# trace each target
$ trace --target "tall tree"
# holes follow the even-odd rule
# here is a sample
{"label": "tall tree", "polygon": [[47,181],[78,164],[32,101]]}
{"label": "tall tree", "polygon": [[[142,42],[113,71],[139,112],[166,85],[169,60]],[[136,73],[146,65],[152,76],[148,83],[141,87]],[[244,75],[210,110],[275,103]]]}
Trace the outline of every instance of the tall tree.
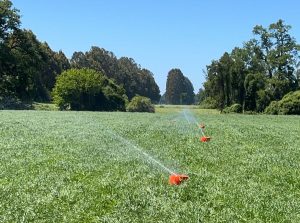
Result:
{"label": "tall tree", "polygon": [[183,86],[185,97],[186,98],[182,99],[182,103],[187,104],[193,104],[194,102],[195,96],[194,92],[194,88],[190,80],[186,77],[184,77],[184,86]]}
{"label": "tall tree", "polygon": [[230,55],[226,52],[225,52],[219,61],[218,68],[219,75],[222,83],[221,86],[223,88],[224,100],[225,106],[229,106],[232,102],[232,76],[231,78],[232,73],[231,68],[232,70],[233,62]]}
{"label": "tall tree", "polygon": [[218,108],[222,110],[225,106],[229,106],[234,103],[240,103],[245,110],[263,111],[271,100],[279,100],[288,92],[296,90],[299,86],[299,73],[296,66],[299,59],[298,53],[299,47],[294,38],[290,36],[289,31],[291,27],[286,25],[280,20],[266,28],[259,25],[254,27],[253,32],[257,38],[244,43],[244,48],[235,48],[230,54],[226,53],[218,60],[212,61],[211,65],[207,66],[207,76],[204,85],[206,97],[213,98],[212,102],[217,102]]}
{"label": "tall tree", "polygon": [[12,2],[8,0],[2,0],[0,3],[0,96],[3,95],[11,94],[12,83],[11,76],[12,74],[10,68],[11,64],[14,62],[8,44],[8,39],[19,29],[20,23],[20,17],[18,13],[19,11],[12,7]]}
{"label": "tall tree", "polygon": [[142,68],[140,72],[140,78],[139,91],[143,93],[140,94],[151,99],[152,101],[157,103],[159,101],[160,97],[160,91],[158,86],[155,81],[153,73],[150,70]]}
{"label": "tall tree", "polygon": [[55,51],[54,57],[58,64],[59,68],[63,71],[70,69],[71,67],[70,63],[68,59],[64,53],[63,53],[61,49],[58,53],[56,52]]}
{"label": "tall tree", "polygon": [[298,58],[299,45],[296,44],[296,40],[288,33],[292,26],[285,25],[283,20],[279,20],[275,23],[271,23],[267,30],[261,26],[254,27],[253,33],[259,36],[259,42],[261,46],[261,57],[265,63],[268,73],[270,86],[272,93],[273,98],[276,100],[282,99],[283,95],[290,91],[296,90],[298,86],[296,75],[296,65]]}
{"label": "tall tree", "polygon": [[8,38],[6,46],[9,51],[4,60],[8,65],[5,70],[5,78],[2,79],[7,81],[4,84],[6,89],[9,94],[17,97],[23,100],[50,101],[50,93],[55,83],[56,78],[65,68],[69,68],[68,62],[62,52],[58,53],[51,50],[47,43],[41,43],[30,30],[17,30]]}
{"label": "tall tree", "polygon": [[80,52],[75,51],[72,56],[70,62],[71,67],[77,69],[88,68],[89,66],[86,56],[83,52],[79,51]]}
{"label": "tall tree", "polygon": [[91,51],[86,52],[86,58],[88,62],[90,68],[98,71],[104,73],[107,77],[116,79],[118,71],[117,59],[115,55],[111,52],[104,49],[96,46],[92,46],[90,50]]}
{"label": "tall tree", "polygon": [[258,95],[258,91],[261,90],[263,90],[265,87],[265,80],[266,78],[264,74],[261,74],[258,73],[254,74],[248,74],[245,79],[244,83],[245,91],[245,102],[244,109],[247,110],[257,110]]}
{"label": "tall tree", "polygon": [[243,48],[239,48],[235,47],[231,53],[231,57],[233,62],[232,64],[231,73],[231,83],[232,91],[231,89],[232,95],[232,103],[238,103],[242,105],[244,105],[245,90],[244,85],[244,81],[247,74],[248,73],[247,69],[248,57],[247,52],[248,51]]}
{"label": "tall tree", "polygon": [[192,104],[194,101],[194,93],[193,91],[194,89],[192,84],[188,78],[184,76],[180,69],[171,69],[168,74],[166,86],[166,94],[165,92],[166,98],[166,102],[170,104]]}
{"label": "tall tree", "polygon": [[115,55],[111,52],[99,47],[93,46],[90,51],[85,53],[81,52],[75,52],[72,57],[71,62],[71,66],[74,68],[91,68],[106,75],[106,76],[115,80],[117,84],[123,86],[129,99],[133,98],[135,95],[139,95],[143,96],[148,97],[154,102],[158,102],[160,97],[160,93],[159,88],[154,79],[152,72],[146,69],[141,68],[132,58],[124,57],[117,59]]}
{"label": "tall tree", "polygon": [[20,15],[18,14],[19,12],[17,9],[13,8],[12,7],[12,2],[9,0],[4,0],[0,1],[0,45],[4,43],[11,34],[15,31],[19,29],[20,23]]}

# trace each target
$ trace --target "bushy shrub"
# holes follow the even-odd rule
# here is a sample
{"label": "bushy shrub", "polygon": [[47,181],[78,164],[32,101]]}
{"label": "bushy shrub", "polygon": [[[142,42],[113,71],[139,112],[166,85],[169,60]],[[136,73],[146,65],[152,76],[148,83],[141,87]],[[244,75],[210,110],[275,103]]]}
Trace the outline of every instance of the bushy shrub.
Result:
{"label": "bushy shrub", "polygon": [[216,109],[218,106],[217,101],[214,99],[210,97],[205,98],[202,102],[201,102],[199,107],[205,109]]}
{"label": "bushy shrub", "polygon": [[274,101],[265,109],[265,113],[270,114],[289,115],[300,115],[300,91],[294,91],[296,92],[291,92],[287,94],[279,101]]}
{"label": "bushy shrub", "polygon": [[91,69],[72,69],[64,72],[59,76],[57,80],[54,88],[52,93],[54,102],[61,110],[65,109],[76,110],[105,111],[111,111],[116,110],[125,111],[125,98],[122,96],[125,95],[125,90],[121,87],[117,85],[111,80],[102,74]]}
{"label": "bushy shrub", "polygon": [[268,107],[266,107],[265,112],[266,114],[277,115],[278,115],[279,108],[279,104],[278,101],[272,101]]}
{"label": "bushy shrub", "polygon": [[30,103],[28,104],[22,102],[21,100],[14,96],[0,96],[0,110],[6,109],[17,110],[24,110],[31,109],[32,107]]}
{"label": "bushy shrub", "polygon": [[44,103],[34,102],[32,105],[34,110],[43,111],[57,111],[58,109],[58,108],[55,104],[49,103]]}
{"label": "bushy shrub", "polygon": [[223,111],[223,113],[242,113],[242,106],[239,104],[234,104],[229,107],[226,107]]}
{"label": "bushy shrub", "polygon": [[149,98],[141,96],[134,96],[130,102],[127,107],[127,111],[132,112],[147,112],[154,113],[155,111],[155,109]]}

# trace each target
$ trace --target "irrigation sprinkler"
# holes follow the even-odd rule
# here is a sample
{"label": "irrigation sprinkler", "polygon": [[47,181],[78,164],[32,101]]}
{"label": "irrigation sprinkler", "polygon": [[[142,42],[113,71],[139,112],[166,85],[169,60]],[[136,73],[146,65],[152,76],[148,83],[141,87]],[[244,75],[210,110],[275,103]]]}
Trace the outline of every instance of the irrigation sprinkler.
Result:
{"label": "irrigation sprinkler", "polygon": [[202,136],[200,139],[201,142],[209,142],[211,138],[212,137]]}
{"label": "irrigation sprinkler", "polygon": [[[200,141],[203,142],[209,142],[211,138],[212,137],[209,137],[204,134],[205,124],[201,123],[199,124],[195,118],[194,116],[189,115],[193,121],[192,122],[196,124],[198,129],[199,129],[202,135],[202,137],[200,137]],[[183,113],[185,118],[189,124],[191,123],[189,119],[187,113],[186,115],[186,110],[184,110]]]}
{"label": "irrigation sprinkler", "polygon": [[[200,139],[201,142],[209,142],[211,139],[211,137],[205,135],[203,131],[203,130],[205,127],[202,123],[199,127],[200,131],[202,135],[202,137]],[[204,127],[201,127],[202,126]]]}
{"label": "irrigation sprinkler", "polygon": [[200,125],[199,123],[199,128],[203,129],[202,130],[206,127],[205,126],[202,122]]}
{"label": "irrigation sprinkler", "polygon": [[[205,129],[200,127],[200,126],[198,127],[203,137],[204,136],[205,136],[203,129]],[[197,122],[196,124],[198,125]]]}
{"label": "irrigation sprinkler", "polygon": [[118,140],[130,148],[132,149],[130,150],[136,151],[139,155],[143,155],[143,156],[148,163],[150,163],[154,164],[159,167],[166,172],[172,175],[169,176],[169,183],[172,185],[178,185],[182,183],[182,181],[186,180],[190,177],[186,176],[188,175],[178,174],[174,172],[159,161],[154,158],[150,155],[142,150],[143,149],[139,147],[127,139],[119,135],[118,135],[114,132],[112,130],[106,129],[106,132],[113,136]]}
{"label": "irrigation sprinkler", "polygon": [[169,184],[172,185],[180,185],[181,183],[189,178],[187,175],[179,174],[173,174],[169,176]]}

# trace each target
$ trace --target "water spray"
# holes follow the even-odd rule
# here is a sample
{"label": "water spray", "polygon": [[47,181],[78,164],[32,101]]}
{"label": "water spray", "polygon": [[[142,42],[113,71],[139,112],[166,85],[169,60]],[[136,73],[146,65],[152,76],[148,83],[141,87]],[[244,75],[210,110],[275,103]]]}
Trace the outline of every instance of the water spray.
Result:
{"label": "water spray", "polygon": [[[205,126],[203,123],[199,124],[195,118],[195,117],[190,115],[189,118],[190,116],[193,120],[193,121],[197,126],[197,127],[200,131],[202,135],[202,137],[200,137],[200,141],[203,142],[209,142],[211,139],[211,137],[209,137],[204,134],[204,130]],[[186,109],[184,109],[183,112],[184,115],[186,120],[187,120],[189,124],[191,123],[188,117],[187,118]]]}
{"label": "water spray", "polygon": [[136,151],[143,155],[147,158],[147,161],[153,163],[157,165],[163,170],[169,173],[170,174],[169,179],[169,183],[172,185],[178,185],[182,183],[184,181],[188,179],[188,176],[186,175],[178,174],[173,171],[164,165],[160,162],[155,159],[147,153],[145,152],[140,148],[135,145],[131,142],[113,132],[113,131],[105,129],[108,132],[115,137],[120,141],[134,149]]}
{"label": "water spray", "polygon": [[204,131],[205,125],[203,124],[198,125],[197,123],[196,123],[198,127],[198,128],[200,131],[203,137],[205,136]]}
{"label": "water spray", "polygon": [[190,121],[187,116],[185,110],[183,111],[185,118],[190,125]]}

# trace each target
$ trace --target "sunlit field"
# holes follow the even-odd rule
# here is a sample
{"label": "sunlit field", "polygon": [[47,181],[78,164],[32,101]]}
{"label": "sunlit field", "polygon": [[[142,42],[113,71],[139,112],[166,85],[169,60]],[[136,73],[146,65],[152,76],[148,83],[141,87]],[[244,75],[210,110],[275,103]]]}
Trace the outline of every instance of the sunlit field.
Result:
{"label": "sunlit field", "polygon": [[[155,114],[136,113],[74,112],[44,111],[0,111],[0,222],[300,222],[300,118],[295,116],[242,115],[222,115],[213,110],[202,110],[195,108],[157,106]],[[170,174],[163,166],[176,173],[188,174],[189,179],[178,186],[169,185],[168,179]],[[205,135],[210,136],[212,141],[204,143],[198,139],[201,135],[197,123],[205,123]]]}

